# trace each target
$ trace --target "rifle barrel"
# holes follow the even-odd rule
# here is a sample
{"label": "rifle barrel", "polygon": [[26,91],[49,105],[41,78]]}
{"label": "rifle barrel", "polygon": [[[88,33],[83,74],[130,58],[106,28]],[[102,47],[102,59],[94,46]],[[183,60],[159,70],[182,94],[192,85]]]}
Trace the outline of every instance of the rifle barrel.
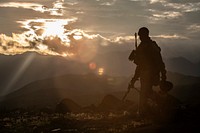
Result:
{"label": "rifle barrel", "polygon": [[137,49],[137,33],[135,33],[135,49]]}

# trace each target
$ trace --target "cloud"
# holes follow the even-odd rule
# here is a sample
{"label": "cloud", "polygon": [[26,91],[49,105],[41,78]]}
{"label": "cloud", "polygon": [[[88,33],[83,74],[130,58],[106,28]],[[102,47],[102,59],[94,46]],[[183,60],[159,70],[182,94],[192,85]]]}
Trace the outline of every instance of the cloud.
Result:
{"label": "cloud", "polygon": [[152,0],[150,1],[151,5],[150,8],[147,10],[150,11],[152,13],[152,17],[149,18],[152,19],[156,20],[169,19],[174,19],[179,18],[185,15],[185,13],[194,12],[196,12],[200,10],[200,2],[183,2],[181,3],[171,2],[164,0],[160,1],[156,0]]}
{"label": "cloud", "polygon": [[98,1],[102,3],[99,5],[110,6],[114,5],[117,0],[100,0],[102,1]]}
{"label": "cloud", "polygon": [[[80,60],[89,60],[89,55],[94,56],[96,52],[98,52],[99,47],[103,47],[109,50],[117,49],[120,50],[126,50],[129,46],[133,44],[134,40],[133,34],[138,31],[139,27],[145,26],[150,29],[151,36],[157,40],[162,44],[171,46],[170,47],[183,43],[183,47],[190,43],[194,43],[194,47],[198,45],[200,32],[199,29],[199,1],[191,0],[184,0],[180,1],[174,0],[111,0],[108,1],[104,0],[64,0],[66,1],[59,0],[55,1],[51,0],[43,1],[35,0],[37,1],[26,0],[26,2],[15,1],[15,2],[10,2],[0,2],[0,13],[3,19],[0,23],[0,29],[2,31],[1,38],[1,53],[10,54],[14,54],[14,50],[18,49],[18,53],[22,53],[26,51],[36,51],[37,53],[69,57],[84,58]],[[66,21],[65,18],[75,20],[65,24],[60,21]],[[12,35],[3,35],[3,33],[8,32],[13,30]],[[7,7],[1,7],[6,3],[7,3],[7,6],[12,3],[9,8]],[[15,12],[4,16],[6,10],[8,12]],[[14,7],[13,3],[17,4],[18,7]],[[9,20],[6,16],[12,16]],[[47,27],[55,27],[54,30]],[[53,21],[59,24],[54,25]],[[5,30],[5,26],[10,28],[6,29]],[[41,22],[35,21],[40,20]]]}
{"label": "cloud", "polygon": [[14,55],[32,51],[37,52],[44,55],[48,55],[61,56],[71,59],[78,59],[82,61],[88,61],[92,59],[96,54],[97,50],[99,46],[106,46],[112,44],[119,44],[123,41],[129,40],[129,37],[122,39],[124,38],[119,39],[111,40],[97,34],[90,35],[79,29],[68,29],[68,25],[75,22],[76,18],[72,19],[34,19],[22,21],[17,21],[22,25],[20,26],[28,30],[20,34],[13,33],[12,36],[7,36],[4,34],[0,34],[0,53],[7,55]]}
{"label": "cloud", "polygon": [[[117,36],[112,38],[106,38],[99,34],[89,34],[82,30],[78,29],[70,28],[70,25],[76,22],[78,20],[75,18],[71,19],[33,19],[22,21],[18,21],[21,25],[21,27],[26,29],[26,31],[20,34],[13,33],[11,37],[7,36],[3,34],[0,35],[0,54],[12,55],[19,54],[30,51],[34,51],[44,55],[48,55],[61,56],[65,57],[69,59],[73,59],[80,60],[85,62],[91,60],[98,52],[99,47],[109,48],[109,50],[113,50],[114,47],[118,47],[118,50],[130,50],[132,44],[133,46],[134,39],[134,35],[124,36]],[[167,39],[176,40],[180,39],[187,40],[187,37],[175,34],[171,35],[163,35],[151,36],[154,38],[159,39],[163,39],[166,43]]]}
{"label": "cloud", "polygon": [[156,22],[161,21],[162,22],[167,20],[176,19],[183,16],[184,15],[180,12],[172,11],[166,11],[160,12],[153,10],[150,9],[149,11],[152,12],[152,16],[149,17],[151,23],[158,23]]}
{"label": "cloud", "polygon": [[150,4],[158,3],[162,3],[166,1],[164,0],[149,0],[150,2]]}
{"label": "cloud", "polygon": [[165,6],[170,8],[179,10],[183,12],[190,12],[199,11],[200,9],[200,2],[190,3],[192,2],[184,3],[167,3],[167,2],[163,4]]}
{"label": "cloud", "polygon": [[41,7],[44,6],[39,4],[33,3],[21,3],[13,2],[9,2],[7,3],[2,3],[1,2],[0,7],[8,7],[21,8],[30,9],[34,9],[32,10],[39,8],[37,7]]}
{"label": "cloud", "polygon": [[189,39],[187,37],[178,35],[176,34],[172,35],[162,35],[152,36],[156,38],[170,39]]}
{"label": "cloud", "polygon": [[189,30],[193,32],[200,32],[200,24],[193,24],[189,26],[188,29]]}
{"label": "cloud", "polygon": [[30,9],[38,12],[45,13],[49,13],[51,15],[59,16],[63,16],[63,2],[65,1],[59,0],[58,0],[54,2],[52,6],[53,7],[48,7],[44,5],[37,3],[20,2],[10,2],[0,3],[0,7],[4,7],[7,8],[5,7],[15,8],[19,8]]}

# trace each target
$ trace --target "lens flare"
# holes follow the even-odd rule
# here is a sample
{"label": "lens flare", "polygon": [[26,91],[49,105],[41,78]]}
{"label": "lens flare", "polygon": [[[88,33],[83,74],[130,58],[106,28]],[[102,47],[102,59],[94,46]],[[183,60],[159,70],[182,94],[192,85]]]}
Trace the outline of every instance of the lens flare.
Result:
{"label": "lens flare", "polygon": [[99,67],[98,72],[99,75],[103,75],[104,73],[104,68],[100,68]]}
{"label": "lens flare", "polygon": [[97,66],[96,63],[92,62],[90,64],[89,62],[89,67],[91,70],[95,70]]}

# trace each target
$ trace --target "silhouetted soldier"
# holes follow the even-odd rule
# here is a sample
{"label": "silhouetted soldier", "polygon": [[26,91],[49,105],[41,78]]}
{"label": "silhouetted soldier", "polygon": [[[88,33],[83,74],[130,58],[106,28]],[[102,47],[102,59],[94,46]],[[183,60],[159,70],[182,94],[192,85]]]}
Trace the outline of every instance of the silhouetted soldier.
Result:
{"label": "silhouetted soldier", "polygon": [[148,98],[150,98],[153,96],[153,92],[152,87],[155,86],[159,85],[160,80],[165,81],[166,79],[166,74],[165,65],[162,59],[161,52],[160,54],[161,50],[160,48],[154,40],[153,42],[149,36],[149,31],[146,27],[142,27],[141,29],[140,27],[138,34],[141,41],[141,42],[137,48],[137,49],[132,51],[131,55],[129,56],[129,60],[134,61],[135,64],[137,65],[134,76],[131,81],[131,85],[134,86],[135,82],[139,79],[140,79],[141,89],[140,94],[139,107],[141,115],[148,113]]}

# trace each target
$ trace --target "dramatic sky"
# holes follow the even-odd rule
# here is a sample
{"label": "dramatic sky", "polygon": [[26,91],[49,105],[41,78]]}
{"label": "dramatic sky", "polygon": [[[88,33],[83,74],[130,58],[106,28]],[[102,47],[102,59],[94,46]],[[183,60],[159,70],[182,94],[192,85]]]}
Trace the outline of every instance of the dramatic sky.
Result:
{"label": "dramatic sky", "polygon": [[71,59],[77,59],[80,57],[85,57],[83,60],[87,61],[89,57],[93,56],[100,51],[100,49],[104,48],[108,51],[117,50],[126,51],[134,48],[134,33],[138,31],[139,28],[145,26],[149,28],[152,39],[157,41],[158,45],[162,48],[162,53],[165,58],[183,56],[193,61],[200,60],[200,0],[0,0],[0,54],[13,55],[19,54],[30,51],[34,51],[44,55],[60,56]]}

